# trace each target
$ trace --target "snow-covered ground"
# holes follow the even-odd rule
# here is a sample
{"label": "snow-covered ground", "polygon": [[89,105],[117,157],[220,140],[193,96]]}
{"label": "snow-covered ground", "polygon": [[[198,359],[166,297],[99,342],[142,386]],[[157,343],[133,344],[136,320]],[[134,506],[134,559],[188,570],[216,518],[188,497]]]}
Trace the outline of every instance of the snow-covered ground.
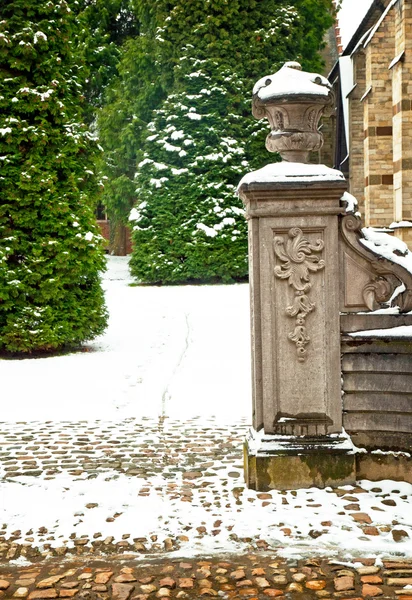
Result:
{"label": "snow-covered ground", "polygon": [[106,333],[87,346],[84,352],[48,358],[0,361],[0,378],[3,396],[0,420],[70,420],[101,419],[120,420],[127,417],[166,416],[174,418],[212,415],[231,420],[251,415],[249,319],[249,294],[247,285],[146,287],[132,287],[126,258],[109,256],[104,282],[110,319]]}
{"label": "snow-covered ground", "polygon": [[111,321],[107,333],[79,353],[40,359],[0,360],[0,376],[3,394],[0,441],[0,540],[31,546],[47,554],[49,548],[70,548],[84,542],[90,548],[93,541],[125,544],[130,552],[142,545],[150,552],[162,552],[165,548],[186,555],[271,549],[290,557],[317,553],[349,559],[359,556],[412,556],[412,485],[396,482],[359,482],[359,486],[322,490],[314,489],[260,494],[244,487],[242,463],[242,442],[250,419],[251,407],[248,285],[216,286],[132,287],[125,258],[109,257],[104,281]]}

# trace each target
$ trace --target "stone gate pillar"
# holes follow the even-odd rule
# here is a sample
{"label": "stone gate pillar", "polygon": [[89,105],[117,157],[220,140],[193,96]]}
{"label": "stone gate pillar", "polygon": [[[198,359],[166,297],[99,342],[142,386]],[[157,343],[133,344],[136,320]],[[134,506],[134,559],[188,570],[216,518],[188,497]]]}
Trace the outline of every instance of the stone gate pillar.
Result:
{"label": "stone gate pillar", "polygon": [[353,483],[355,479],[355,465],[352,444],[342,430],[339,299],[338,215],[343,213],[340,200],[347,186],[342,173],[322,165],[308,164],[308,154],[321,148],[322,138],[317,127],[324,108],[333,101],[329,82],[319,75],[302,72],[299,63],[287,63],[280,71],[257,82],[253,91],[253,113],[256,118],[267,117],[271,130],[266,141],[267,150],[281,153],[282,161],[245,175],[237,189],[244,202],[249,223],[249,244],[251,308],[253,404],[253,426],[245,445],[246,478],[249,487],[261,490]]}

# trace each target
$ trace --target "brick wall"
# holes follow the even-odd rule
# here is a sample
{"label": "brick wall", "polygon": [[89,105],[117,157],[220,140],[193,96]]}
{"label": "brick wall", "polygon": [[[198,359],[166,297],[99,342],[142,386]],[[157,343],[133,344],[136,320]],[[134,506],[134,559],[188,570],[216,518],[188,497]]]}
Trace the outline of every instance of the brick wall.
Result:
{"label": "brick wall", "polygon": [[100,229],[100,232],[103,237],[106,241],[104,246],[107,251],[109,247],[110,237],[110,224],[108,220],[97,220],[97,223]]}
{"label": "brick wall", "polygon": [[365,51],[365,94],[362,101],[364,109],[364,163],[365,185],[365,219],[366,225],[379,226],[388,226],[394,218],[393,193],[393,155],[392,132],[392,77],[388,67],[393,58],[395,49],[394,36],[395,31],[393,18],[385,18],[366,46]]}
{"label": "brick wall", "polygon": [[364,161],[364,107],[360,100],[366,92],[365,54],[363,49],[358,49],[353,58],[354,78],[356,85],[349,94],[349,192],[357,198],[359,205],[359,210],[364,218],[365,215],[365,176],[364,172],[365,168]]}
{"label": "brick wall", "polygon": [[105,248],[110,254],[119,255],[121,256],[131,254],[132,250],[132,245],[131,232],[129,228],[123,225],[118,225],[115,231],[111,231],[111,225],[109,220],[96,220],[100,229],[101,235],[105,238],[106,242]]}
{"label": "brick wall", "polygon": [[[411,100],[412,92],[412,7],[410,2],[403,0],[396,4],[393,13],[395,28],[395,45],[394,56],[397,61],[391,68],[393,81],[392,91],[393,99],[393,129],[394,133],[393,146],[394,174],[394,220],[399,221],[412,221],[412,104]],[[396,229],[396,235],[407,242],[412,243],[412,229],[408,228]]]}
{"label": "brick wall", "polygon": [[[355,85],[348,97],[349,101],[349,191],[358,199],[361,212],[367,225],[388,227],[393,221],[412,221],[412,0],[400,0],[390,7],[369,39],[366,31],[377,24],[390,0],[383,0],[383,5],[377,2],[372,5],[368,21],[362,34],[367,35],[363,40],[360,36],[351,42],[351,52]],[[402,227],[394,230],[395,235],[412,246],[412,227]]]}

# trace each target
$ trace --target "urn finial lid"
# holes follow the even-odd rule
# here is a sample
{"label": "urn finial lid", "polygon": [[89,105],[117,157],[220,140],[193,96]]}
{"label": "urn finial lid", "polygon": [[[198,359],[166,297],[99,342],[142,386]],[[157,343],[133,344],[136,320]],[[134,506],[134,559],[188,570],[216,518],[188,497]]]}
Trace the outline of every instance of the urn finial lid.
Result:
{"label": "urn finial lid", "polygon": [[281,69],[272,75],[261,78],[255,85],[253,91],[253,104],[252,113],[258,119],[266,117],[269,122],[271,131],[266,140],[266,148],[272,152],[279,152],[285,161],[307,163],[311,152],[319,150],[323,142],[322,136],[318,129],[318,122],[327,105],[333,105],[334,97],[331,84],[326,78],[318,74],[303,71],[301,65],[297,62],[286,62]]}
{"label": "urn finial lid", "polygon": [[299,101],[299,96],[304,100],[309,98],[313,100],[317,99],[322,100],[329,97],[331,90],[331,85],[327,79],[319,74],[302,71],[301,65],[297,62],[290,62],[286,62],[280,70],[273,74],[262,78],[256,83],[253,89],[253,97],[257,96],[261,102],[269,102],[272,100],[278,100],[284,102],[291,100]]}

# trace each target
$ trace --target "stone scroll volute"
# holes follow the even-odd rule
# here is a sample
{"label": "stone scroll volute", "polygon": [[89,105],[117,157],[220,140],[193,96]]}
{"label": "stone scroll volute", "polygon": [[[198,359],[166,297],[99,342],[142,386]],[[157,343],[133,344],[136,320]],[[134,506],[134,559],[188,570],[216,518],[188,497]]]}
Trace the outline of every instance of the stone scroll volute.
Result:
{"label": "stone scroll volute", "polygon": [[[341,282],[341,309],[342,313],[365,311],[373,311],[390,306],[398,306],[401,313],[412,311],[412,275],[406,268],[380,253],[377,247],[375,252],[371,247],[367,248],[363,242],[365,238],[362,228],[362,221],[355,204],[353,209],[346,206],[346,211],[340,219],[340,256],[342,277]],[[342,200],[345,205],[349,197],[354,200],[349,194],[345,194]],[[397,295],[396,290],[401,290]]]}

